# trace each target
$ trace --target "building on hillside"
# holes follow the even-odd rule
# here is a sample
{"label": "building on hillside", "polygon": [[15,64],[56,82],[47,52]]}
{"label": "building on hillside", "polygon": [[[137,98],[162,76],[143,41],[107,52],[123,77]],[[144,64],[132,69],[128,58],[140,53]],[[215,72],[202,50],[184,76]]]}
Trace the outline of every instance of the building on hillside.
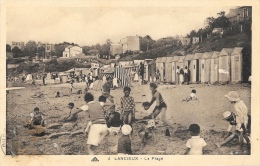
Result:
{"label": "building on hillside", "polygon": [[71,46],[67,46],[63,52],[63,56],[64,58],[68,58],[73,57],[81,53],[82,53],[82,47],[78,46],[77,46],[69,45]]}
{"label": "building on hillside", "polygon": [[24,42],[18,42],[12,41],[11,48],[12,50],[14,47],[18,47],[21,51],[22,50],[23,52],[25,47]]}
{"label": "building on hillside", "polygon": [[252,7],[250,6],[240,6],[242,7],[238,7],[234,9],[230,9],[229,13],[226,16],[231,23],[234,24],[234,23],[242,21],[251,19],[252,17]]}
{"label": "building on hillside", "polygon": [[55,55],[55,49],[54,44],[52,44],[46,43],[45,46],[45,59],[52,59]]}
{"label": "building on hillside", "polygon": [[192,44],[195,44],[199,43],[199,37],[193,37],[192,40]]}
{"label": "building on hillside", "polygon": [[212,31],[213,34],[223,34],[224,30],[223,28],[214,28]]}
{"label": "building on hillside", "polygon": [[111,56],[112,55],[119,55],[123,53],[123,48],[122,44],[118,43],[116,44],[111,44],[110,49]]}
{"label": "building on hillside", "polygon": [[140,40],[139,36],[128,36],[124,38],[122,38],[120,43],[122,44],[123,53],[125,53],[127,51],[140,51]]}
{"label": "building on hillside", "polygon": [[184,37],[180,39],[182,40],[181,41],[182,45],[190,45],[191,43],[191,38]]}

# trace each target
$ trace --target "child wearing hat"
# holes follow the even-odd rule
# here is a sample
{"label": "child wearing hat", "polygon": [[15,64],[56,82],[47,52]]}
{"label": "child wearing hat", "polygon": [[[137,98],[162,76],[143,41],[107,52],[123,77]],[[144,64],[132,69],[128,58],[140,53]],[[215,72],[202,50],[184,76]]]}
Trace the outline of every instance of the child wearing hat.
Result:
{"label": "child wearing hat", "polygon": [[240,96],[237,91],[231,91],[226,95],[224,96],[229,100],[231,104],[234,104],[235,114],[241,124],[241,126],[239,127],[243,128],[244,132],[246,132],[246,130],[248,122],[248,109],[244,102],[240,99]]}
{"label": "child wearing hat", "polygon": [[131,134],[132,129],[130,125],[125,124],[125,125],[122,126],[121,131],[123,135],[119,138],[118,143],[118,150],[117,148],[118,155],[125,155],[132,154],[131,145],[131,140],[129,136],[130,132]]}
{"label": "child wearing hat", "polygon": [[186,154],[193,155],[202,155],[203,153],[203,149],[207,144],[204,139],[199,136],[200,132],[200,126],[197,124],[192,124],[189,126],[189,130],[192,137],[187,141],[186,146],[187,147],[185,153],[183,154],[188,155]]}
{"label": "child wearing hat", "polygon": [[185,101],[187,102],[193,100],[198,100],[196,94],[196,90],[194,89],[193,88],[190,95],[185,98],[187,99],[183,99],[182,102]]}
{"label": "child wearing hat", "polygon": [[241,129],[241,123],[239,118],[233,113],[229,111],[227,111],[223,113],[224,121],[225,119],[228,123],[229,122],[228,128],[226,133],[224,133],[222,137],[224,137],[224,141],[220,143],[216,143],[216,144],[220,149],[220,146],[222,146],[226,144],[235,138],[235,136],[238,136],[239,138],[239,142],[242,149],[243,143],[243,138],[245,139],[248,145],[249,145],[250,141],[247,135],[244,132],[242,127]]}

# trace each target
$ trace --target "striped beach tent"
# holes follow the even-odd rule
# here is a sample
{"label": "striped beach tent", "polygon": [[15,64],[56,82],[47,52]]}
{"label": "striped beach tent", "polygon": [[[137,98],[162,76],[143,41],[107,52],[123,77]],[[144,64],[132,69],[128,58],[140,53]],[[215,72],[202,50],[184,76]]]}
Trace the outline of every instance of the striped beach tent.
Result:
{"label": "striped beach tent", "polygon": [[130,68],[118,67],[116,67],[114,71],[114,77],[115,77],[120,80],[122,87],[129,86],[130,88],[131,84],[130,73],[131,72]]}

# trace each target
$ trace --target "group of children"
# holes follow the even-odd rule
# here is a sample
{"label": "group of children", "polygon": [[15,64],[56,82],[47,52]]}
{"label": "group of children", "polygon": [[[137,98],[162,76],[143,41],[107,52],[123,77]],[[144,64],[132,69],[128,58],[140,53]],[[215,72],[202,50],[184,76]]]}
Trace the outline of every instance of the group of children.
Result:
{"label": "group of children", "polygon": [[[108,95],[99,97],[99,102],[94,101],[94,96],[90,93],[86,93],[84,97],[86,104],[75,110],[74,103],[69,103],[70,114],[64,119],[64,122],[73,122],[77,121],[77,114],[80,112],[86,112],[90,121],[84,131],[88,133],[87,148],[89,154],[95,154],[92,147],[99,145],[108,133],[118,134],[121,130],[122,136],[118,141],[118,154],[132,154],[131,147],[131,143],[133,131],[133,122],[135,118],[135,105],[134,98],[130,96],[131,88],[127,87],[124,87],[123,92],[124,92],[124,96],[120,98],[120,111],[116,113],[114,102],[107,103],[106,100],[109,99],[110,93]],[[239,95],[236,91],[232,91],[225,95],[234,106],[234,112],[227,111],[223,113],[224,120],[230,123],[229,124],[226,134],[224,137],[224,141],[220,143],[216,143],[217,147],[223,146],[232,140],[237,136],[239,137],[239,142],[242,149],[243,145],[243,139],[250,147],[250,141],[247,134],[250,133],[250,125],[251,119],[248,114],[248,110],[244,102],[240,99]],[[138,132],[142,139],[142,141],[147,138],[153,129],[154,129],[155,123],[154,119],[160,114],[162,114],[162,120],[173,129],[174,127],[165,117],[167,106],[164,101],[162,96],[156,89],[157,85],[151,82],[150,87],[153,96],[151,102],[142,103],[146,111],[156,100],[156,106],[151,114],[143,119],[151,119],[145,127]],[[190,124],[189,129],[191,137],[186,144],[186,150],[183,154],[198,155],[203,154],[203,149],[207,144],[204,139],[200,137],[200,126],[197,124]],[[42,114],[36,106],[33,114],[31,114],[31,125],[44,125],[44,122]],[[193,89],[190,95],[185,99],[183,101],[197,100],[195,88]]]}

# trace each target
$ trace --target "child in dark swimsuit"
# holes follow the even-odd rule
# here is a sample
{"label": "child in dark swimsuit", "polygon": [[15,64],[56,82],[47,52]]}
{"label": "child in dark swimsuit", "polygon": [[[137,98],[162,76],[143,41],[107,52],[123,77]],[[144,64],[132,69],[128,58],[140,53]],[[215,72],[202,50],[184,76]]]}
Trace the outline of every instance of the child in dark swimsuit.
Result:
{"label": "child in dark swimsuit", "polygon": [[143,118],[147,119],[151,119],[150,118],[154,119],[155,118],[161,113],[161,120],[173,129],[174,129],[174,125],[169,122],[166,118],[166,114],[167,106],[161,94],[161,93],[156,90],[157,89],[157,85],[154,83],[150,83],[150,88],[152,92],[152,97],[153,95],[151,102],[149,103],[150,107],[154,102],[155,100],[156,102],[156,106],[153,111],[149,116]]}

